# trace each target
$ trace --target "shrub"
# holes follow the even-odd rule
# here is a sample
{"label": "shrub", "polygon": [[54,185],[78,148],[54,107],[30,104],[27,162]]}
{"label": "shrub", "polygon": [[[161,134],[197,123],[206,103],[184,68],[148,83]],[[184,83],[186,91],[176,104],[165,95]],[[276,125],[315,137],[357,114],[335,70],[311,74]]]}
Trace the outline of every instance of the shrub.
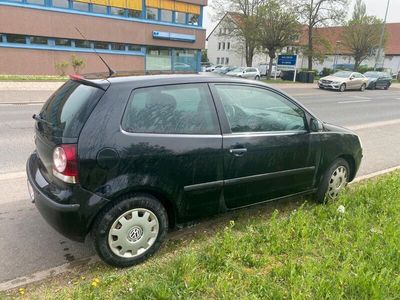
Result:
{"label": "shrub", "polygon": [[327,76],[333,73],[333,70],[330,68],[328,68],[324,67],[322,71],[322,76]]}
{"label": "shrub", "polygon": [[65,61],[63,62],[56,62],[54,65],[55,68],[60,76],[64,76],[66,75],[66,71],[69,66],[69,62]]}
{"label": "shrub", "polygon": [[85,65],[85,61],[81,58],[77,57],[74,55],[72,55],[71,58],[71,66],[72,66],[75,73],[78,74],[84,69]]}

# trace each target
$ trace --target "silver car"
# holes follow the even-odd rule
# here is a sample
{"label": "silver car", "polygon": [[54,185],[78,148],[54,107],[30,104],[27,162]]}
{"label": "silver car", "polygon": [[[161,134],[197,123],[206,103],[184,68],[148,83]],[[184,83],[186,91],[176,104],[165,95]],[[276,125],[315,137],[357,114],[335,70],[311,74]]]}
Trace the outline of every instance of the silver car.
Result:
{"label": "silver car", "polygon": [[258,69],[253,67],[239,67],[225,74],[228,76],[245,78],[250,79],[260,80],[260,73]]}
{"label": "silver car", "polygon": [[340,71],[331,75],[321,78],[318,82],[319,88],[324,89],[333,89],[342,92],[346,90],[359,90],[364,91],[368,84],[368,79],[362,74],[357,72],[345,71]]}

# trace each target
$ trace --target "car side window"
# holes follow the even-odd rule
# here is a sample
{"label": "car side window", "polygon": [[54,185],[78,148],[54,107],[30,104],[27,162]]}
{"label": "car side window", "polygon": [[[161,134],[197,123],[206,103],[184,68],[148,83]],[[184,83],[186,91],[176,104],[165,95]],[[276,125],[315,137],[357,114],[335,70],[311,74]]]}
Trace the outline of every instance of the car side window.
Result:
{"label": "car side window", "polygon": [[306,120],[304,111],[300,108],[282,96],[274,92],[261,88],[251,86],[224,84],[216,84],[215,88],[224,108],[232,133],[249,132],[289,131],[306,131]]}
{"label": "car side window", "polygon": [[134,91],[130,98],[122,120],[122,128],[128,132],[139,133],[189,134],[216,134],[220,132],[215,109],[207,84],[183,84],[181,85],[171,85],[155,87],[141,88]]}

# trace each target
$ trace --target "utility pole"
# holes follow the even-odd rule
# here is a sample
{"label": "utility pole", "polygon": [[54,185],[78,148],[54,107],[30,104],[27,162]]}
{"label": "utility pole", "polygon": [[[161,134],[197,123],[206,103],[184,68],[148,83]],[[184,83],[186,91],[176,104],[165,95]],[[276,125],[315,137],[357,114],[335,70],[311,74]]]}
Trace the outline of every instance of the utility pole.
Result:
{"label": "utility pole", "polygon": [[386,21],[387,17],[390,0],[388,0],[387,3],[385,16],[384,21],[382,27],[382,31],[381,33],[379,46],[375,59],[374,71],[376,71],[378,62],[378,58],[379,60],[381,55],[381,50],[383,46],[383,42],[385,30]]}

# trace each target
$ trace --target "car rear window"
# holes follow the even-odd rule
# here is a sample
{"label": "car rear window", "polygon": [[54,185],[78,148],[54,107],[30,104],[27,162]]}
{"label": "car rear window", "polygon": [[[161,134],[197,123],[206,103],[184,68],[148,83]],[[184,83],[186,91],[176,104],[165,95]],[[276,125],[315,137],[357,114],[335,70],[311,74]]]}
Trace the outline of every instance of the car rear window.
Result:
{"label": "car rear window", "polygon": [[59,137],[74,138],[78,137],[80,132],[93,109],[101,97],[104,93],[104,91],[95,87],[89,86],[82,84],[77,81],[70,80],[61,87],[47,100],[40,113],[40,117],[46,121],[51,128],[52,135]]}

